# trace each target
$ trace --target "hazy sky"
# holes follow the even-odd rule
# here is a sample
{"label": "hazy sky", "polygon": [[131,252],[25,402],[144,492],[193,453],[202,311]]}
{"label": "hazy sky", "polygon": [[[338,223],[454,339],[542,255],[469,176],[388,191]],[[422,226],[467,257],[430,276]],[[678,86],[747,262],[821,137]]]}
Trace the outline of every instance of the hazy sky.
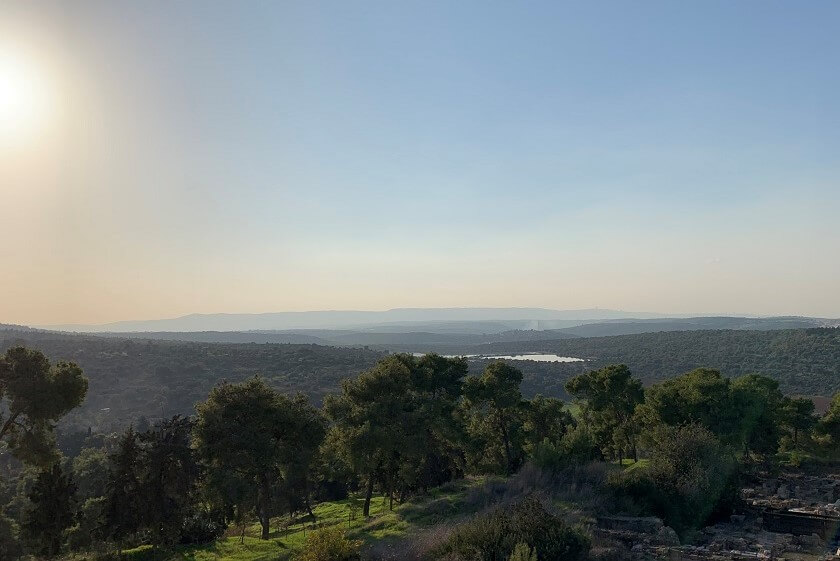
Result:
{"label": "hazy sky", "polygon": [[0,101],[0,132],[0,322],[55,323],[167,317],[189,313],[445,306],[609,307],[633,311],[840,315],[840,2],[701,1],[637,2],[298,1],[250,2],[79,1],[50,3],[2,0],[0,10]]}

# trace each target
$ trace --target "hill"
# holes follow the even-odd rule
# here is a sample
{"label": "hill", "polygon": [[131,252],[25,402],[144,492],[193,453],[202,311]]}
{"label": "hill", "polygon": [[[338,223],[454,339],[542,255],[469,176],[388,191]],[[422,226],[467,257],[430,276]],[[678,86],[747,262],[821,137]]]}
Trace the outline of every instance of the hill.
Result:
{"label": "hill", "polygon": [[[649,333],[603,337],[561,339],[550,341],[497,343],[464,350],[473,353],[507,353],[544,352],[586,359],[588,367],[598,367],[612,363],[625,363],[646,383],[656,382],[699,367],[714,367],[729,377],[750,373],[760,373],[778,380],[783,391],[792,394],[829,396],[840,390],[840,328],[813,328],[807,329],[759,331],[755,330],[704,330]],[[557,367],[553,365],[528,365],[531,371]]]}
{"label": "hill", "polygon": [[340,380],[370,368],[383,353],[357,348],[340,348],[307,344],[226,344],[122,339],[32,331],[0,330],[0,353],[15,345],[25,345],[40,349],[52,360],[72,360],[82,367],[90,382],[88,394],[82,406],[68,415],[65,422],[82,428],[90,426],[104,430],[134,422],[143,415],[151,419],[179,414],[192,414],[195,403],[205,399],[213,386],[222,380],[239,381],[257,374],[264,376],[274,387],[290,393],[303,392],[318,403],[327,392],[338,391]]}
{"label": "hill", "polygon": [[[528,397],[538,394],[567,398],[563,387],[567,379],[583,371],[612,363],[626,363],[647,385],[704,365],[717,368],[730,377],[757,371],[778,380],[786,394],[829,396],[840,390],[840,329],[819,328],[788,330],[692,330],[599,337],[533,340],[528,339],[479,344],[457,342],[464,337],[427,334],[426,338],[416,337],[412,344],[400,343],[381,345],[379,350],[309,344],[276,344],[189,342],[80,335],[16,329],[0,330],[0,352],[17,343],[42,349],[52,360],[69,359],[81,364],[90,380],[90,389],[84,405],[68,417],[68,422],[84,428],[92,426],[104,429],[136,421],[141,415],[149,418],[191,413],[196,402],[205,399],[210,389],[221,380],[237,381],[256,374],[264,375],[272,385],[286,392],[304,392],[318,404],[325,394],[339,391],[341,380],[367,369],[387,351],[430,352],[477,355],[540,352],[583,358],[585,362],[559,363],[516,361],[523,374],[522,392]],[[470,371],[479,372],[488,360],[473,356]],[[212,339],[213,333],[192,335]],[[533,332],[545,338],[551,332]],[[514,338],[526,332],[505,335]]]}
{"label": "hill", "polygon": [[402,323],[480,322],[515,322],[500,330],[512,328],[529,328],[538,329],[567,326],[575,321],[596,321],[610,319],[636,317],[659,317],[655,314],[596,309],[572,310],[555,310],[539,308],[403,308],[383,311],[316,311],[249,314],[192,314],[176,318],[134,321],[125,321],[96,325],[76,325],[40,326],[51,329],[82,332],[159,331],[235,331],[268,330],[357,328],[363,326],[384,326]]}

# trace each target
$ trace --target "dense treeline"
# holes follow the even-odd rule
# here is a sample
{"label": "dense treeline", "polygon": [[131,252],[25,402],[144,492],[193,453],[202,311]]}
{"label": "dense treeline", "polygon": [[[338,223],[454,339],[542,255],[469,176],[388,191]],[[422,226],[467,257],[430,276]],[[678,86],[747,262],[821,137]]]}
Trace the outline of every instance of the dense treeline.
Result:
{"label": "dense treeline", "polygon": [[89,427],[107,432],[125,427],[141,418],[158,419],[192,414],[196,403],[205,399],[212,388],[220,381],[241,381],[258,374],[281,391],[305,394],[318,404],[327,393],[338,390],[342,378],[357,374],[373,365],[383,353],[362,349],[299,345],[189,343],[166,341],[131,340],[33,331],[0,330],[0,352],[19,345],[37,348],[53,360],[71,360],[83,369],[89,381],[86,401],[62,421],[63,432],[85,430]]}
{"label": "dense treeline", "polygon": [[[312,512],[314,502],[356,494],[362,498],[362,516],[368,516],[373,495],[386,497],[389,507],[467,474],[512,475],[528,463],[556,473],[578,463],[648,459],[640,469],[614,471],[601,491],[611,496],[610,509],[625,513],[658,515],[683,536],[717,515],[732,512],[740,475],[756,466],[769,466],[782,459],[799,462],[805,454],[835,455],[840,445],[840,393],[821,419],[808,399],[784,397],[776,380],[753,373],[729,380],[714,369],[700,368],[646,388],[626,365],[612,365],[573,376],[565,385],[579,412],[575,419],[561,400],[540,396],[526,400],[521,392],[522,372],[503,361],[489,362],[480,374],[470,374],[467,359],[399,354],[384,357],[371,368],[343,382],[340,393],[327,396],[320,410],[304,396],[284,394],[259,377],[216,385],[191,417],[178,416],[109,436],[88,434],[77,453],[62,457],[56,449],[53,436],[55,422],[83,401],[88,384],[79,366],[68,362],[52,364],[39,352],[15,346],[0,359],[2,482],[0,489],[0,554],[11,559],[25,552],[47,558],[69,550],[99,550],[101,554],[144,543],[163,549],[179,544],[214,541],[227,529],[258,520],[266,540],[272,519],[284,513]],[[461,558],[503,559],[519,550],[539,559],[584,557],[589,544],[586,533],[568,526],[535,497],[508,508],[488,511],[450,535],[436,550]],[[317,536],[305,558],[330,560],[335,547],[355,557],[358,545],[333,530]]]}
{"label": "dense treeline", "polygon": [[[88,427],[109,432],[138,422],[140,418],[155,420],[178,414],[189,415],[220,380],[241,381],[260,373],[272,387],[291,393],[303,393],[319,404],[327,394],[339,391],[341,380],[371,367],[384,353],[365,349],[327,347],[315,345],[230,344],[129,340],[9,329],[0,332],[0,352],[18,344],[39,348],[53,360],[72,360],[83,368],[91,384],[85,402],[61,421],[62,432],[79,443]],[[541,351],[586,358],[586,363],[561,363],[517,362],[523,374],[522,393],[529,398],[538,394],[566,399],[565,382],[584,371],[618,363],[627,364],[646,386],[699,367],[714,366],[727,376],[734,377],[757,371],[778,381],[784,394],[831,396],[840,389],[840,332],[836,328],[770,331],[706,331],[672,332],[539,342],[538,346],[511,342],[457,350],[468,353]],[[471,368],[483,369],[489,361],[471,359]]]}
{"label": "dense treeline", "polygon": [[[646,385],[664,380],[693,369],[713,366],[731,378],[754,372],[759,372],[779,382],[782,392],[800,395],[830,396],[840,390],[840,328],[814,328],[807,329],[768,331],[726,330],[665,332],[590,338],[568,339],[540,342],[538,346],[522,343],[500,343],[473,349],[468,352],[512,353],[538,351],[587,359],[589,368],[621,363],[627,364]],[[561,374],[568,372],[574,367],[531,364],[522,368],[535,372],[555,371]]]}

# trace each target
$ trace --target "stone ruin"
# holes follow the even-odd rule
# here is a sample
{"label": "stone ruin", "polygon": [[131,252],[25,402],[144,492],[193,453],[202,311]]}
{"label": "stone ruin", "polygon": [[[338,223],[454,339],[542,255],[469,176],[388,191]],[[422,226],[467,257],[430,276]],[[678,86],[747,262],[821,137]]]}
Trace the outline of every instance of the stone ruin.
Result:
{"label": "stone ruin", "polygon": [[[600,517],[593,532],[596,544],[592,552],[594,558],[603,561],[644,561],[648,560],[691,561],[707,560],[720,561],[770,560],[779,561],[840,561],[840,550],[836,541],[837,532],[840,527],[840,474],[831,474],[819,476],[796,473],[788,473],[773,477],[762,477],[754,486],[741,490],[746,510],[744,514],[734,515],[727,521],[704,528],[693,545],[680,545],[677,535],[658,518]],[[817,529],[810,533],[811,526]]]}

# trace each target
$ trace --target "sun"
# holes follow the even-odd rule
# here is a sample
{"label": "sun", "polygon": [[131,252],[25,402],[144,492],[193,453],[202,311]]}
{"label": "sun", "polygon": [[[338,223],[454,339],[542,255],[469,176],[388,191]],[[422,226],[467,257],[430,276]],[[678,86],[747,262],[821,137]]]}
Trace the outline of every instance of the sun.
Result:
{"label": "sun", "polygon": [[4,144],[24,142],[41,132],[49,120],[51,92],[47,79],[35,63],[14,52],[4,52],[0,49],[0,143]]}

